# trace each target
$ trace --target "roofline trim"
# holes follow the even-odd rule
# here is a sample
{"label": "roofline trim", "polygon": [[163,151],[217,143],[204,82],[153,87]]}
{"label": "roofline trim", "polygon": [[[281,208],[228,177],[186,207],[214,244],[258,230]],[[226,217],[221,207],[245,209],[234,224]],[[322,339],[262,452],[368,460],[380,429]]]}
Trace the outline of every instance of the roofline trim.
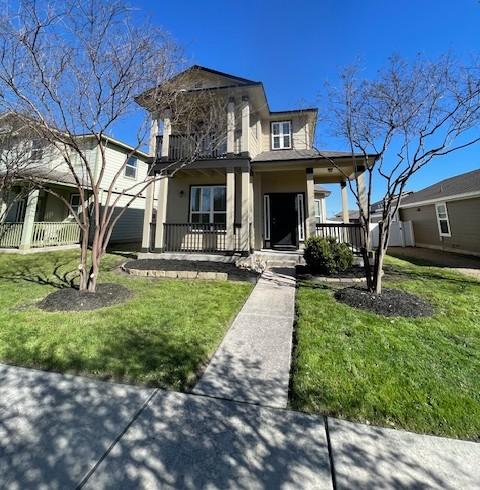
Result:
{"label": "roofline trim", "polygon": [[399,208],[402,209],[406,209],[414,207],[423,206],[445,201],[451,201],[467,199],[473,198],[480,197],[480,190],[476,191],[472,191],[464,193],[439,196],[439,197],[426,200],[413,202],[404,204],[400,203]]}

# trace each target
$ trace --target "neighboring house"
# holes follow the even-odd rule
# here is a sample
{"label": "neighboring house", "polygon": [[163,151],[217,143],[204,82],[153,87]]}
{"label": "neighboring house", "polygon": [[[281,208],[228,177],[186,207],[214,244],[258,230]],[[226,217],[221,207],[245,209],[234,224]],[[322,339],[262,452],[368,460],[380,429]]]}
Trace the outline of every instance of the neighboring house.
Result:
{"label": "neighboring house", "polygon": [[400,206],[400,218],[404,221],[412,221],[415,239],[417,246],[480,256],[480,169],[447,179],[402,198]]}
{"label": "neighboring house", "polygon": [[[32,139],[29,157],[31,161],[23,166],[14,187],[9,190],[8,195],[0,196],[0,251],[8,249],[23,251],[55,246],[76,246],[80,240],[80,229],[64,202],[53,194],[45,191],[42,187],[47,186],[54,192],[70,202],[72,207],[80,205],[78,189],[71,172],[49,149]],[[148,155],[140,151],[133,152],[133,147],[108,137],[106,151],[107,164],[102,182],[102,188],[107,189],[111,183],[114,175],[123,164],[129,153],[132,155],[121,177],[117,181],[113,194],[117,196],[124,190],[129,188],[135,180],[142,181],[146,178],[148,167],[147,163]],[[145,196],[140,196],[132,204],[117,223],[112,234],[111,243],[120,242],[141,242]],[[84,148],[85,154],[95,172],[99,170],[99,149],[94,135],[78,137]],[[133,197],[128,192],[120,198],[118,209],[122,208]],[[35,181],[41,181],[42,185],[32,189],[28,180],[32,175]]]}
{"label": "neighboring house", "polygon": [[[205,89],[225,100],[226,119],[217,129],[224,137],[225,147],[206,153],[195,162],[175,172],[175,160],[182,150],[185,138],[171,121],[169,108],[144,105],[152,114],[151,173],[165,175],[148,188],[142,246],[144,251],[217,252],[239,252],[243,254],[262,249],[296,250],[302,248],[306,237],[316,234],[326,216],[324,201],[328,191],[314,188],[316,184],[337,183],[341,186],[344,205],[348,205],[345,175],[351,178],[358,174],[360,187],[364,186],[365,161],[356,156],[356,169],[350,152],[320,151],[314,149],[317,108],[282,111],[270,111],[262,83],[238,77],[195,65],[182,74],[187,81],[182,90],[187,95]],[[158,197],[156,207],[153,198]]]}
{"label": "neighboring house", "polygon": [[343,220],[345,217],[343,211],[341,211],[337,213],[331,218],[330,217],[330,221],[335,222],[341,223],[343,222],[356,223],[360,223],[360,217],[359,219],[360,214],[358,210],[348,210],[348,221]]}

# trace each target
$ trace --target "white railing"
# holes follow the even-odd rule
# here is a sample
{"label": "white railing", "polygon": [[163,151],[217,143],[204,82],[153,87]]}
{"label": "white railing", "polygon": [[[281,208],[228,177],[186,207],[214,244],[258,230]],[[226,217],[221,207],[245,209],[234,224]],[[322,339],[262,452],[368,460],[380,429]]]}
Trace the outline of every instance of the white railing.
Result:
{"label": "white railing", "polygon": [[20,246],[21,240],[23,227],[23,223],[19,222],[12,223],[4,223],[0,224],[0,248],[15,248]]}
{"label": "white railing", "polygon": [[80,242],[80,228],[77,223],[47,222],[36,222],[34,225],[31,247],[39,247],[69,245],[75,244]]}

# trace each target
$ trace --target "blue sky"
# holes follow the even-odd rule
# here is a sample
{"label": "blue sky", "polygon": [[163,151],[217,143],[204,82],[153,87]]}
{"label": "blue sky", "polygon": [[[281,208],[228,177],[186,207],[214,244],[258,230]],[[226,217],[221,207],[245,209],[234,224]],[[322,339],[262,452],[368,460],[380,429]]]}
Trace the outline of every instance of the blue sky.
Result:
{"label": "blue sky", "polygon": [[[297,0],[293,1],[275,0],[177,0],[173,1],[131,0],[131,4],[141,9],[155,24],[163,27],[183,47],[190,62],[263,82],[272,110],[291,109],[300,106],[318,106],[318,96],[326,80],[334,84],[342,67],[357,62],[363,66],[366,74],[373,76],[391,54],[398,53],[405,58],[414,58],[419,52],[430,58],[449,50],[462,59],[480,51],[480,2],[476,0]],[[480,145],[437,161],[417,174],[411,182],[409,188],[415,190],[447,177],[480,168]],[[339,191],[335,188],[327,203],[329,216],[340,209]],[[325,134],[317,134],[317,142],[322,148],[343,149]],[[119,129],[119,136],[128,141],[129,130],[128,126]]]}

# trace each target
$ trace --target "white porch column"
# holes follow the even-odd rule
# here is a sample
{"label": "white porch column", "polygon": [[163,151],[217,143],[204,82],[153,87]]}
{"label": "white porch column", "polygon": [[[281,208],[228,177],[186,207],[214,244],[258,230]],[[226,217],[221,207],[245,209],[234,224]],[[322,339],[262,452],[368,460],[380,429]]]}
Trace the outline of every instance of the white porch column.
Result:
{"label": "white porch column", "polygon": [[163,251],[164,247],[164,225],[166,222],[167,211],[168,193],[169,175],[160,178],[159,180],[157,200],[157,213],[156,220],[155,237],[155,241],[154,245],[155,251]]}
{"label": "white porch column", "polygon": [[306,213],[305,220],[306,224],[305,229],[306,238],[311,236],[315,236],[316,232],[315,211],[314,179],[313,170],[312,168],[306,168]]}
{"label": "white porch column", "polygon": [[22,250],[30,249],[33,236],[33,232],[35,215],[39,194],[39,189],[34,189],[28,193],[22,232],[21,241],[19,248]]}
{"label": "white porch column", "polygon": [[241,125],[242,129],[241,138],[241,153],[248,153],[250,148],[250,126],[249,128],[250,122],[250,109],[249,100],[247,96],[242,97],[241,112]]}
{"label": "white porch column", "polygon": [[365,216],[367,215],[368,207],[367,199],[367,195],[365,183],[365,176],[364,172],[357,174],[358,191],[359,195],[359,200],[360,206],[363,211]]}
{"label": "white porch column", "polygon": [[227,154],[234,154],[235,132],[235,100],[232,98],[230,98],[227,107]]}
{"label": "white porch column", "polygon": [[171,129],[171,117],[169,112],[165,112],[163,119],[163,135],[161,153],[161,158],[168,158],[169,154],[169,149]]}
{"label": "white porch column", "polygon": [[249,240],[249,249],[252,250],[255,246],[255,234],[256,236],[254,217],[254,178],[253,173],[251,170],[249,173],[249,221],[250,225]]}
{"label": "white porch column", "polygon": [[6,217],[7,207],[7,197],[6,192],[0,192],[0,222],[1,224]]}
{"label": "white porch column", "polygon": [[158,119],[153,114],[152,117],[150,128],[149,147],[149,156],[154,157],[156,156],[157,150],[157,146],[158,124]]}
{"label": "white porch column", "polygon": [[254,248],[260,250],[263,246],[263,241],[264,237],[263,235],[264,225],[263,208],[264,204],[262,190],[262,174],[257,172],[253,176],[254,200],[253,215],[253,219],[255,231],[254,234],[255,240],[253,244]]}
{"label": "white porch column", "polygon": [[152,177],[149,179],[151,182],[146,189],[146,194],[144,215],[144,219],[142,237],[142,251],[146,252],[150,251],[151,245],[151,225],[153,213],[154,197],[154,188],[155,186],[153,181],[154,177]]}
{"label": "white porch column", "polygon": [[347,185],[346,182],[341,182],[341,188],[342,210],[342,219],[344,223],[348,223],[350,222],[349,218],[348,199]]}
{"label": "white porch column", "polygon": [[248,168],[242,168],[241,177],[241,231],[240,229],[241,237],[241,244],[240,249],[245,252],[245,251],[249,252],[250,248],[250,172]]}
{"label": "white porch column", "polygon": [[235,173],[234,168],[227,168],[226,171],[226,247],[227,251],[234,251],[235,247],[234,222],[235,220]]}

